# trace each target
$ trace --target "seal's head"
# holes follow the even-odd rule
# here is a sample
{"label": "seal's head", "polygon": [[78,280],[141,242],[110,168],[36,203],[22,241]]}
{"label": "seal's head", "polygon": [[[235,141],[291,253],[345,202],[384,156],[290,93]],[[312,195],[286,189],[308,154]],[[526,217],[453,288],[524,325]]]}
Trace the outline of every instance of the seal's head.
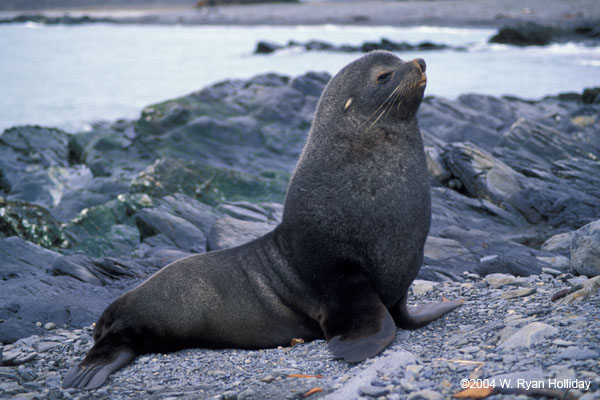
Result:
{"label": "seal's head", "polygon": [[326,115],[351,121],[356,124],[362,124],[367,128],[379,123],[395,123],[413,119],[422,100],[427,80],[425,72],[426,66],[424,59],[415,59],[411,61],[404,61],[388,51],[374,51],[350,63],[331,79],[321,98],[319,109],[320,118],[328,119]]}

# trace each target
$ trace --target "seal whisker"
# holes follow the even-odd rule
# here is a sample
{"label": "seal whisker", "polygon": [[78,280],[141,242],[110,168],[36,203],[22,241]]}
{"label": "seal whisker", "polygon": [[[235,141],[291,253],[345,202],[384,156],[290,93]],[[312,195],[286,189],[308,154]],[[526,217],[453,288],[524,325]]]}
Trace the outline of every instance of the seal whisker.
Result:
{"label": "seal whisker", "polygon": [[376,110],[378,110],[383,106],[385,106],[384,110],[383,110],[372,124],[367,129],[367,131],[371,129],[384,115],[390,113],[393,107],[402,96],[403,94],[402,85],[398,85],[392,92],[384,101],[381,106]]}
{"label": "seal whisker", "polygon": [[358,127],[360,128],[371,120],[371,118],[377,114],[381,108],[389,104],[388,102],[395,94],[401,87],[401,85],[398,85],[390,94],[386,99],[384,99],[380,106]]}

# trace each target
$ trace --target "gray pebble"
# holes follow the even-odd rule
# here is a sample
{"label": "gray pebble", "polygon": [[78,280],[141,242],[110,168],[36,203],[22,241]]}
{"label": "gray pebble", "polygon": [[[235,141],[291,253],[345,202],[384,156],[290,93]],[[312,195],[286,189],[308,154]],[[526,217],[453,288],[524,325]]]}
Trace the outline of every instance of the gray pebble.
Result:
{"label": "gray pebble", "polygon": [[382,387],[369,385],[365,385],[360,387],[359,392],[363,395],[373,397],[378,397],[386,395],[389,393],[389,389]]}
{"label": "gray pebble", "polygon": [[428,389],[424,389],[416,392],[411,393],[408,397],[408,400],[443,400],[444,396],[440,393],[439,392]]}
{"label": "gray pebble", "polygon": [[53,330],[57,328],[56,324],[52,322],[49,322],[44,325],[44,329],[49,330]]}

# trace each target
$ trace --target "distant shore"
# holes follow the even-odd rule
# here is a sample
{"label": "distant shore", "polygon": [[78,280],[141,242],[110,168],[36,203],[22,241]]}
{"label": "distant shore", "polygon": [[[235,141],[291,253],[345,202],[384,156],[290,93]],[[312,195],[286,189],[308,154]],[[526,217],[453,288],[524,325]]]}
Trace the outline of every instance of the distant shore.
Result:
{"label": "distant shore", "polygon": [[86,16],[92,19],[106,19],[122,23],[171,24],[301,25],[306,24],[348,24],[410,26],[417,25],[492,27],[497,27],[515,21],[531,21],[543,23],[570,24],[600,18],[600,2],[596,0],[574,0],[567,2],[560,0],[436,0],[382,1],[376,0],[356,2],[309,2],[293,4],[288,3],[220,6],[210,9],[199,9],[186,4],[163,5],[109,6],[101,8],[71,8],[38,10],[0,11],[0,19],[8,19],[25,14],[39,14],[51,17],[67,15],[76,18]]}

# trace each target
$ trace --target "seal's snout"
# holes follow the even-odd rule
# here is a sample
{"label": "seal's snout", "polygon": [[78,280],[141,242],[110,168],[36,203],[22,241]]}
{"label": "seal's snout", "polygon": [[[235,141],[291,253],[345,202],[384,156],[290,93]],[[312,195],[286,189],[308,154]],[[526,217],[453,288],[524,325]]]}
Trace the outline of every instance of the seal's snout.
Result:
{"label": "seal's snout", "polygon": [[426,65],[425,61],[421,58],[417,58],[417,59],[412,60],[412,63],[416,64],[420,69],[422,73],[426,72]]}

